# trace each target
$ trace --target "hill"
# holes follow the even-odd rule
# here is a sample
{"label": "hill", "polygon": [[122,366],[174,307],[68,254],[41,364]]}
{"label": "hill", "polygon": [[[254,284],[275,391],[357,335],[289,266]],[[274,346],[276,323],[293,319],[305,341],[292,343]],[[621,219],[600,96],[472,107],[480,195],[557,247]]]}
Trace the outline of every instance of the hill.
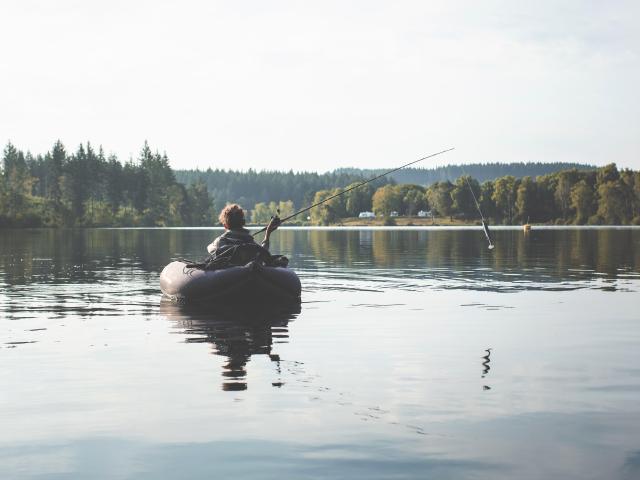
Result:
{"label": "hill", "polygon": [[[497,163],[458,165],[449,165],[432,168],[406,168],[389,175],[397,183],[407,183],[427,186],[437,182],[448,180],[452,182],[463,175],[469,175],[481,182],[507,176],[512,176],[518,178],[529,176],[533,178],[539,176],[570,169],[587,170],[594,170],[596,166],[585,164],[561,162],[550,163],[532,162],[525,163]],[[368,178],[378,175],[392,169],[375,169],[341,168],[334,170],[334,174],[346,174]]]}
{"label": "hill", "polygon": [[[258,171],[250,170],[245,172],[229,170],[215,170],[209,169],[204,171],[196,170],[174,170],[176,181],[188,186],[192,185],[199,181],[204,183],[216,203],[216,209],[221,208],[228,201],[233,201],[252,208],[257,202],[286,201],[291,200],[297,206],[309,204],[317,191],[326,189],[341,188],[355,182],[362,181],[363,177],[359,173],[333,172],[321,174],[314,172],[300,172]],[[379,186],[388,183],[388,179],[382,179],[375,184]]]}
{"label": "hill", "polygon": [[[221,208],[226,201],[234,200],[242,205],[252,206],[259,202],[283,201],[292,200],[295,206],[310,204],[316,191],[328,189],[342,188],[352,183],[373,177],[391,169],[374,169],[340,168],[328,173],[281,171],[256,171],[251,169],[245,172],[230,170],[174,170],[176,180],[180,183],[189,186],[202,180],[215,202],[215,208]],[[416,168],[406,168],[377,181],[373,186],[378,187],[390,182],[428,186],[436,182],[448,180],[453,182],[458,178],[465,174],[477,179],[480,183],[509,175],[519,178],[529,176],[533,177],[575,168],[579,170],[594,170],[595,166],[573,163],[538,163],[515,163],[503,164],[499,163],[459,165],[449,165],[430,169]]]}

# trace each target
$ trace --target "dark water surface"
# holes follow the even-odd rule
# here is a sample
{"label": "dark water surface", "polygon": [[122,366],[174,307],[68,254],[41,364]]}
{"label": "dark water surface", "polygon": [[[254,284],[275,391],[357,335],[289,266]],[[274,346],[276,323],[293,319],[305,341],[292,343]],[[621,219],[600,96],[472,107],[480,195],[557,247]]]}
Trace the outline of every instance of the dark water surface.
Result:
{"label": "dark water surface", "polygon": [[481,230],[440,229],[278,230],[272,241],[272,251],[288,255],[304,286],[301,308],[258,312],[194,310],[161,303],[157,279],[163,266],[175,257],[201,257],[214,230],[0,230],[0,478],[184,479],[217,478],[415,478],[640,479],[640,229],[543,229],[525,235],[519,230],[496,230],[496,250],[488,251]]}

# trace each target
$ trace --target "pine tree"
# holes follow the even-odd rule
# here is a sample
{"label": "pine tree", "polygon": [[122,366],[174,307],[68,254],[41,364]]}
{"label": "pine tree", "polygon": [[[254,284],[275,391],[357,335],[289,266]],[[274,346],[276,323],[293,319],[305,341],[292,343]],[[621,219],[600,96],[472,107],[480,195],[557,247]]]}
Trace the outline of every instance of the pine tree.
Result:
{"label": "pine tree", "polygon": [[26,212],[34,183],[35,179],[29,174],[29,170],[23,152],[18,150],[9,142],[4,150],[3,161],[3,186],[2,199],[0,203],[10,222],[19,222]]}
{"label": "pine tree", "polygon": [[61,184],[65,165],[67,158],[65,149],[60,140],[57,140],[53,147],[51,154],[48,158],[47,165],[47,197],[49,198],[55,214],[58,216],[62,209],[62,191]]}

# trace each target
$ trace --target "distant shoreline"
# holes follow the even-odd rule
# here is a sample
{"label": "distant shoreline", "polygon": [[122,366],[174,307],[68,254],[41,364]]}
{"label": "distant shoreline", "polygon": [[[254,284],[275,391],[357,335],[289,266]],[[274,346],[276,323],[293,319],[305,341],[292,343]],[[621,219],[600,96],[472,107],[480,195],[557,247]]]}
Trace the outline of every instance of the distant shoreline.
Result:
{"label": "distant shoreline", "polygon": [[451,219],[445,217],[439,218],[413,217],[400,216],[396,217],[379,217],[364,219],[353,217],[344,219],[331,225],[336,226],[360,226],[364,227],[369,226],[477,226],[481,225],[480,219],[474,220]]}
{"label": "distant shoreline", "polygon": [[[480,219],[471,221],[442,219],[433,220],[424,218],[402,217],[392,217],[396,224],[385,224],[385,218],[368,219],[348,218],[342,221],[326,225],[315,225],[308,222],[288,223],[284,224],[279,228],[304,229],[356,229],[360,228],[401,229],[416,227],[416,229],[425,228],[460,228],[481,227]],[[101,229],[127,230],[182,229],[207,230],[214,229],[223,230],[220,224],[207,226],[71,226],[18,226],[4,227],[3,230],[65,230],[69,229],[78,230]],[[594,229],[611,227],[612,228],[625,228],[638,229],[640,225],[607,224],[595,225],[584,225],[569,223],[565,224],[543,223],[530,223],[531,229],[569,228],[574,229]],[[523,229],[523,224],[488,224],[491,228],[506,229]],[[265,228],[264,224],[247,224],[246,228],[251,230]]]}
{"label": "distant shoreline", "polygon": [[[217,223],[217,215],[231,200],[245,207],[246,219],[265,226],[276,212],[283,218],[291,218],[302,205],[312,205],[299,212],[308,212],[291,219],[293,224],[368,226],[478,226],[480,216],[491,219],[491,224],[524,224],[531,220],[550,225],[583,224],[640,224],[640,172],[618,168],[612,163],[591,171],[573,168],[540,175],[541,171],[530,171],[536,177],[507,175],[503,165],[495,164],[489,177],[500,176],[486,181],[463,174],[453,182],[439,177],[432,183],[394,183],[387,179],[363,180],[366,174],[341,172],[323,175],[304,173],[198,171],[190,172],[179,182],[166,154],[153,153],[146,141],[136,162],[121,162],[114,156],[106,157],[102,148],[97,151],[89,144],[80,145],[75,153],[68,153],[59,140],[45,156],[19,150],[9,142],[5,148],[0,169],[0,228],[60,227],[67,226],[108,227],[146,226],[208,226]],[[490,167],[478,165],[478,175]]]}

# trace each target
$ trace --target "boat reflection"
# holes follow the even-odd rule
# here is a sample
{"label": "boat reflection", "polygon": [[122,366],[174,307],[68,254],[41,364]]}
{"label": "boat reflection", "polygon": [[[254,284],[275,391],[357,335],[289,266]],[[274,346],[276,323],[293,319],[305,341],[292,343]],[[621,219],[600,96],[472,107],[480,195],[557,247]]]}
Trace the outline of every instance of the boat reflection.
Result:
{"label": "boat reflection", "polygon": [[[301,310],[300,302],[285,306],[256,308],[244,306],[239,308],[226,308],[186,305],[180,305],[162,300],[160,307],[160,313],[173,322],[178,330],[186,336],[185,343],[212,343],[212,353],[227,358],[222,374],[223,378],[222,389],[226,391],[238,391],[247,389],[247,365],[252,355],[269,355],[270,360],[276,363],[279,371],[279,356],[273,353],[274,344],[287,342],[289,337],[288,324],[295,319]],[[282,387],[282,382],[273,382],[274,387]]]}

